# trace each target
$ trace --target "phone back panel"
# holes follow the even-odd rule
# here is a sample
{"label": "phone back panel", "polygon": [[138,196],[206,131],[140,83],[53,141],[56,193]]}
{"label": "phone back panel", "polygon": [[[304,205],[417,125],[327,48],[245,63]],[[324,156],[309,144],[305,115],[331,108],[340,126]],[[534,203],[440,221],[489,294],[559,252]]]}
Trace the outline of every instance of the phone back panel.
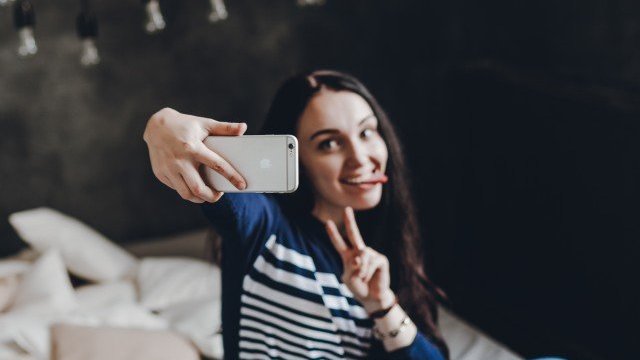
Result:
{"label": "phone back panel", "polygon": [[[206,166],[204,173],[205,179],[214,189],[225,192],[292,192],[298,187],[298,150],[297,141],[293,135],[247,135],[243,136],[212,136],[205,139],[204,144],[232,165],[246,179],[247,189],[240,191],[224,177]],[[294,144],[293,149],[289,149],[290,142]]]}

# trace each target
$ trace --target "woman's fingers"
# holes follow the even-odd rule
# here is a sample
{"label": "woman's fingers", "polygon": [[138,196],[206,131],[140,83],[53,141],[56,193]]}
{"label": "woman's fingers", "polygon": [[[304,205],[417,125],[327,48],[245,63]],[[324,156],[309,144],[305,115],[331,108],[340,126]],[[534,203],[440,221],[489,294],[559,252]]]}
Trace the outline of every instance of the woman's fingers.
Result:
{"label": "woman's fingers", "polygon": [[368,247],[353,258],[354,270],[352,275],[361,279],[365,283],[369,283],[376,272],[380,271],[388,275],[388,259],[383,255]]}
{"label": "woman's fingers", "polygon": [[368,269],[366,273],[364,273],[362,277],[364,282],[367,283],[371,280],[374,274],[378,271],[385,271],[385,264],[386,262],[384,257],[382,256],[373,256]]}
{"label": "woman's fingers", "polygon": [[196,203],[203,203],[203,200],[193,195],[190,190],[181,174],[178,172],[171,172],[167,176],[172,185],[174,190],[176,190],[183,199]]}
{"label": "woman's fingers", "polygon": [[[195,154],[201,156],[195,158],[197,160],[222,174],[224,176],[235,186],[241,190],[246,188],[246,182],[242,176],[229,164],[223,158],[216,154],[205,146],[201,146]],[[247,131],[247,124],[243,122],[240,123],[226,122],[219,121],[207,118],[203,118],[204,122],[204,127],[208,132],[209,135],[224,136],[241,136]],[[221,160],[220,165],[222,169],[215,170],[215,165],[212,160]]]}
{"label": "woman's fingers", "polygon": [[152,166],[152,171],[155,177],[165,185],[172,189],[174,189],[174,187],[169,179],[157,164],[156,158],[154,155],[154,151],[150,151],[150,158]]}
{"label": "woman's fingers", "polygon": [[344,218],[346,230],[347,235],[354,249],[358,250],[362,250],[366,248],[366,246],[363,240],[356,222],[354,213],[352,207],[346,207],[344,211]]}
{"label": "woman's fingers", "polygon": [[345,259],[349,248],[344,241],[337,228],[335,224],[332,220],[327,220],[325,227],[330,239],[334,247],[343,259]]}
{"label": "woman's fingers", "polygon": [[170,108],[164,108],[152,115],[149,119],[142,138],[147,144],[153,173],[161,182],[177,191],[181,197],[187,200],[200,203],[204,200],[211,201],[217,201],[223,194],[206,186],[198,171],[200,163],[212,168],[220,173],[232,182],[237,188],[242,189],[246,187],[246,182],[238,172],[219,156],[210,150],[203,144],[203,140],[210,135],[219,135],[238,136],[244,134],[247,128],[246,123],[236,123],[220,122],[213,119],[184,114]]}
{"label": "woman's fingers", "polygon": [[159,175],[161,176],[156,176],[162,183],[170,188],[175,190],[173,185],[169,179],[169,178],[163,175]]}
{"label": "woman's fingers", "polygon": [[211,135],[239,136],[244,134],[247,129],[247,123],[240,123],[224,122],[218,121],[211,119],[205,119],[205,127]]}
{"label": "woman's fingers", "polygon": [[357,271],[353,274],[356,276],[362,279],[364,279],[365,273],[366,275],[369,271],[371,260],[370,252],[365,247],[365,250],[359,252],[355,259],[359,259],[360,264]]}
{"label": "woman's fingers", "polygon": [[207,186],[206,186],[199,173],[191,166],[186,166],[181,172],[182,178],[183,178],[191,193],[195,196],[205,201],[210,202],[216,202],[220,197],[218,192]]}
{"label": "woman's fingers", "polygon": [[201,142],[197,144],[195,149],[193,149],[193,153],[195,160],[201,163],[219,173],[230,181],[234,186],[240,190],[246,189],[246,183],[243,177],[224,159],[219,155],[212,151],[204,145],[205,144]]}

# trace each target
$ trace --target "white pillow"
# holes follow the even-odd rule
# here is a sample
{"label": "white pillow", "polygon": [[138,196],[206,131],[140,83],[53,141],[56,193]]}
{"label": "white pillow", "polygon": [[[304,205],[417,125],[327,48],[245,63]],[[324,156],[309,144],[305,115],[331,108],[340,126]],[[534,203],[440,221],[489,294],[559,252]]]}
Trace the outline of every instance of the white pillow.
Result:
{"label": "white pillow", "polygon": [[82,286],[76,289],[76,296],[79,306],[79,311],[90,311],[94,309],[99,309],[118,304],[134,304],[136,301],[136,292],[135,285],[130,281],[122,281],[118,282]]}
{"label": "white pillow", "polygon": [[122,329],[116,329],[108,327],[93,328],[89,327],[62,325],[56,325],[51,328],[53,345],[52,358],[59,360],[199,360],[200,358],[196,349],[188,341],[177,334],[167,331],[157,331]]}
{"label": "white pillow", "polygon": [[18,286],[18,276],[13,275],[8,277],[0,277],[0,313],[1,313],[8,309],[12,303],[16,293]]}
{"label": "white pillow", "polygon": [[49,325],[54,317],[50,315],[39,316],[33,314],[19,312],[21,313],[10,313],[0,316],[0,343],[11,344],[15,344],[25,352],[30,355],[35,359],[49,359],[50,346]]}
{"label": "white pillow", "polygon": [[7,343],[0,343],[0,359],[23,360],[31,360],[36,359],[29,355],[21,349],[18,345],[13,342],[9,342]]}
{"label": "white pillow", "polygon": [[0,260],[0,313],[1,313],[8,309],[13,301],[19,284],[19,275],[29,269],[31,265],[29,262],[19,260],[10,260]]}
{"label": "white pillow", "polygon": [[514,353],[503,345],[498,343],[480,331],[459,318],[454,314],[443,307],[438,307],[439,326],[443,337],[449,346],[451,359],[464,360],[489,359],[494,360],[522,360],[522,358]]}
{"label": "white pillow", "polygon": [[101,309],[94,309],[89,312],[82,312],[78,309],[72,313],[60,314],[50,314],[38,315],[28,312],[12,312],[0,316],[0,343],[15,343],[27,353],[40,360],[49,359],[51,339],[49,329],[52,324],[61,323],[99,327],[106,326],[121,328],[130,328],[154,330],[168,329],[168,321],[135,304],[118,303]]}
{"label": "white pillow", "polygon": [[171,328],[191,340],[198,348],[201,353],[206,356],[212,358],[219,359],[223,359],[223,351],[222,334],[219,333],[221,322],[221,303],[220,299],[210,298],[180,303],[170,306],[161,312],[160,316],[168,320]]}
{"label": "white pillow", "polygon": [[220,298],[220,272],[219,268],[203,261],[187,258],[174,257],[158,258],[149,257],[141,260],[137,274],[137,281],[140,297],[140,302],[144,307],[154,310],[160,310],[174,304],[181,302],[206,298]]}
{"label": "white pillow", "polygon": [[18,286],[12,305],[9,309],[10,312],[27,312],[31,314],[54,314],[65,313],[71,310],[77,306],[75,295],[66,270],[62,261],[60,254],[54,250],[50,250],[44,254],[33,264],[31,268],[24,273]]}
{"label": "white pillow", "polygon": [[0,278],[9,277],[23,273],[31,267],[31,263],[21,260],[8,259],[10,260],[0,260]]}
{"label": "white pillow", "polygon": [[70,272],[85,279],[97,282],[118,280],[134,273],[137,261],[134,257],[88,226],[73,218],[49,208],[38,208],[16,213],[9,216],[9,221],[23,240],[37,250],[43,252],[52,248],[59,249],[66,265]]}
{"label": "white pillow", "polygon": [[134,303],[117,303],[103,308],[99,308],[88,310],[78,310],[72,313],[56,319],[56,323],[63,323],[86,326],[105,326],[123,328],[131,328],[153,330],[167,329],[169,325],[167,320]]}

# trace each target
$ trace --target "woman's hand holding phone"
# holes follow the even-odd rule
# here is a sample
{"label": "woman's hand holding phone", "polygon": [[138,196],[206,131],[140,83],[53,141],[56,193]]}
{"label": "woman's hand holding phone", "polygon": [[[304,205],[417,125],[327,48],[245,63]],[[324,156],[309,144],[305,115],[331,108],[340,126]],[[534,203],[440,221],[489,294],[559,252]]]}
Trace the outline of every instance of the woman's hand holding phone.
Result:
{"label": "woman's hand holding phone", "polygon": [[215,190],[205,184],[198,170],[202,164],[216,171],[226,178],[241,191],[247,186],[243,177],[224,159],[204,145],[203,140],[209,135],[232,136],[238,136],[243,135],[247,128],[246,123],[236,123],[222,122],[211,119],[184,114],[170,108],[164,108],[149,118],[143,137],[148,146],[149,154],[154,175],[163,183],[178,192],[182,198],[196,203],[215,202],[224,194]]}

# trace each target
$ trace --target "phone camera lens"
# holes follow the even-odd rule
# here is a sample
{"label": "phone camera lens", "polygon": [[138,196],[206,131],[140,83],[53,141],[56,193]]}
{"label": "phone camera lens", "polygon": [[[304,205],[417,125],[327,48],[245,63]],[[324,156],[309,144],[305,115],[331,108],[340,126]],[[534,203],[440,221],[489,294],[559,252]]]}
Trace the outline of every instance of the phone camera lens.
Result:
{"label": "phone camera lens", "polygon": [[293,149],[294,148],[294,144],[290,144],[288,145],[289,149]]}

